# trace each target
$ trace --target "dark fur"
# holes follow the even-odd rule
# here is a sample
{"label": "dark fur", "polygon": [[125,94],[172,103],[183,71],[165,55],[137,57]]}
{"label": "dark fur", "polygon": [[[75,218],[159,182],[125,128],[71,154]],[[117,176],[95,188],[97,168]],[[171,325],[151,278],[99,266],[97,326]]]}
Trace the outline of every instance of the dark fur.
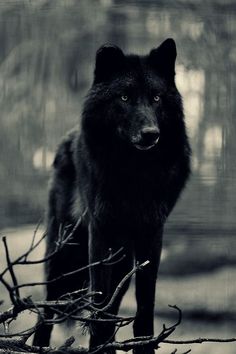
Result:
{"label": "dark fur", "polygon": [[[119,263],[109,266],[101,266],[90,269],[91,290],[102,291],[103,295],[94,299],[104,306],[109,300],[119,282],[133,267],[133,260],[140,263],[149,260],[150,264],[136,275],[137,314],[134,323],[134,336],[153,335],[153,315],[155,295],[155,286],[161,251],[163,227],[166,219],[174,206],[189,176],[190,149],[185,129],[181,97],[175,86],[174,73],[176,50],[174,41],[169,39],[147,56],[126,55],[116,46],[104,46],[97,52],[94,82],[84,105],[81,131],[74,130],[67,136],[59,147],[54,164],[54,174],[50,192],[49,209],[47,254],[54,249],[60,225],[73,225],[86,209],[88,213],[73,236],[79,246],[68,246],[47,264],[47,278],[51,279],[60,274],[106,257],[110,247],[114,252],[123,246],[126,257]],[[83,287],[90,276],[85,272],[47,287],[47,299],[55,299],[64,293]],[[90,348],[113,339],[114,328],[111,324],[95,325],[91,326]],[[50,330],[43,327],[36,334],[34,344],[47,345],[50,337]],[[116,314],[122,297],[128,286],[128,282],[109,311]],[[154,134],[143,134],[150,130],[161,137],[156,145],[146,150],[138,149],[152,144]],[[135,352],[150,354],[154,352],[152,348],[140,349]],[[152,98],[157,95],[161,98],[157,103]],[[49,318],[53,313],[45,313]]]}

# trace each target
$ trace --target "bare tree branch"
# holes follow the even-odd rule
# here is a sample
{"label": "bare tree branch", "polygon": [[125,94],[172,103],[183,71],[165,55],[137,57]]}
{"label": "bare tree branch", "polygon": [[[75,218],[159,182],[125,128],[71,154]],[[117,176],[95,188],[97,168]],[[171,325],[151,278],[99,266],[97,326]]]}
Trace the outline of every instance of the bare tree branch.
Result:
{"label": "bare tree branch", "polygon": [[236,342],[236,338],[234,337],[230,338],[197,338],[189,340],[164,340],[163,343],[174,344],[201,344],[205,342],[218,343],[223,343]]}
{"label": "bare tree branch", "polygon": [[[53,283],[72,275],[76,274],[99,265],[108,265],[117,263],[125,257],[123,256],[121,257],[117,260],[112,262],[112,261],[117,255],[119,253],[122,251],[122,248],[112,255],[113,256],[110,255],[106,258],[89,264],[83,267],[81,267],[73,271],[66,273],[64,273],[59,276],[49,280],[40,282],[35,282],[24,284],[17,285],[12,287],[13,290],[20,289],[20,288],[36,286],[45,285]],[[45,261],[49,260],[46,256]]]}
{"label": "bare tree branch", "polygon": [[[79,289],[71,293],[64,294],[58,299],[54,301],[34,301],[31,297],[21,298],[19,290],[24,287],[42,285],[57,281],[71,275],[102,264],[108,266],[119,262],[126,256],[122,253],[123,249],[120,249],[113,253],[110,249],[108,255],[105,259],[89,264],[84,267],[68,273],[62,274],[58,277],[44,282],[35,282],[23,284],[19,284],[13,268],[18,265],[26,265],[37,264],[46,262],[56,255],[64,245],[69,244],[74,232],[81,222],[81,217],[74,228],[68,234],[68,228],[60,228],[60,232],[59,239],[53,252],[44,258],[36,260],[28,260],[29,255],[36,249],[45,238],[46,233],[36,241],[36,234],[39,228],[39,223],[34,232],[32,240],[30,245],[26,252],[13,261],[11,259],[6,236],[2,238],[7,264],[6,268],[0,273],[0,281],[7,290],[13,306],[0,314],[0,322],[5,330],[5,334],[0,334],[0,353],[9,353],[18,354],[26,353],[57,354],[61,353],[76,354],[92,354],[103,353],[110,349],[119,350],[126,352],[132,349],[140,347],[150,347],[158,350],[161,343],[176,345],[201,344],[206,342],[223,343],[236,342],[236,338],[200,338],[185,340],[173,340],[169,338],[172,334],[181,323],[182,319],[182,311],[175,305],[170,307],[178,312],[178,317],[176,323],[168,327],[164,324],[161,332],[156,336],[149,336],[137,337],[122,341],[112,341],[112,337],[105,343],[91,350],[80,346],[73,348],[74,338],[70,337],[62,345],[57,348],[46,347],[42,348],[25,344],[28,338],[33,334],[42,323],[49,324],[54,324],[64,322],[69,318],[75,320],[88,324],[91,322],[115,322],[117,326],[115,333],[120,327],[125,326],[134,320],[134,317],[122,317],[113,315],[108,312],[128,279],[138,271],[142,271],[142,269],[150,263],[148,261],[136,266],[122,279],[110,300],[103,308],[99,308],[98,304],[94,303],[93,297],[100,292],[89,292],[88,289]],[[9,333],[7,329],[13,319],[17,319],[18,314],[26,310],[34,312],[41,316],[42,320],[32,327],[16,333]],[[52,319],[45,319],[40,310],[45,308],[49,308],[57,315]],[[88,310],[90,314],[80,316],[76,312],[83,309]],[[9,272],[12,285],[3,278]],[[169,354],[177,354],[177,348]],[[181,354],[187,354],[191,352],[190,349]],[[99,317],[93,316],[93,313],[99,313]]]}
{"label": "bare tree branch", "polygon": [[111,299],[108,304],[99,310],[99,311],[104,312],[108,311],[113,304],[118,295],[122,289],[125,283],[128,279],[132,277],[132,275],[138,271],[143,269],[144,267],[150,263],[149,259],[141,264],[134,267],[121,281],[118,285]]}

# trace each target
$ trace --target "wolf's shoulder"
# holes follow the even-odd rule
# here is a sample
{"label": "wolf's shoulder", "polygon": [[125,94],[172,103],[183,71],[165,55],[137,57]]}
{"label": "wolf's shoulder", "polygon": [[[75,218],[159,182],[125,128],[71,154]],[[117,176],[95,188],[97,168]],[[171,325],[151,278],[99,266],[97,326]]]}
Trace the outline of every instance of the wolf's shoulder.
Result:
{"label": "wolf's shoulder", "polygon": [[62,139],[60,143],[57,148],[53,164],[54,169],[57,173],[62,174],[74,173],[75,171],[74,160],[74,153],[76,146],[76,144],[79,138],[79,128],[80,127],[76,126],[65,135]]}

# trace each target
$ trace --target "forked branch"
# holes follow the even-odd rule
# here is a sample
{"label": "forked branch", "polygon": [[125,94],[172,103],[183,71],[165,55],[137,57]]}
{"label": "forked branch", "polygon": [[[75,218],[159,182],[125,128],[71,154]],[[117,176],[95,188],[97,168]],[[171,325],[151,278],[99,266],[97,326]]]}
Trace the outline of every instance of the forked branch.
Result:
{"label": "forked branch", "polygon": [[[7,265],[0,273],[0,282],[7,290],[12,306],[7,310],[0,313],[0,324],[3,328],[3,332],[0,336],[0,354],[8,352],[15,354],[29,353],[54,354],[58,353],[79,354],[88,354],[103,353],[110,349],[118,350],[126,352],[139,347],[152,347],[154,350],[159,348],[162,343],[181,346],[181,345],[200,344],[207,342],[227,343],[232,342],[236,342],[236,338],[200,338],[185,340],[173,340],[169,338],[181,323],[182,319],[182,313],[178,306],[170,306],[170,308],[176,310],[178,315],[177,322],[168,327],[164,323],[162,331],[157,336],[137,337],[122,341],[109,341],[93,349],[93,351],[83,347],[71,347],[74,342],[73,336],[69,338],[59,348],[51,348],[47,347],[41,348],[26,344],[27,340],[37,329],[42,323],[51,324],[61,323],[67,320],[68,318],[79,321],[87,325],[93,321],[98,321],[115,322],[117,327],[116,332],[120,327],[125,326],[134,320],[134,317],[126,317],[114,316],[108,312],[128,279],[148,265],[149,261],[136,266],[122,279],[107,305],[100,309],[93,301],[93,297],[98,293],[90,292],[86,289],[79,289],[75,292],[66,294],[54,301],[35,301],[31,297],[21,298],[20,289],[24,287],[44,285],[50,282],[56,282],[61,279],[71,275],[102,264],[109,266],[122,260],[125,256],[120,248],[114,253],[110,250],[106,258],[88,265],[84,267],[68,273],[62,274],[56,278],[49,281],[19,284],[14,268],[15,266],[37,264],[46,262],[57,254],[65,245],[70,243],[74,232],[81,222],[80,218],[72,231],[61,228],[59,238],[54,251],[45,257],[37,260],[28,260],[30,254],[44,241],[45,233],[36,242],[36,236],[39,226],[35,230],[31,243],[27,251],[14,260],[11,259],[10,252],[5,235],[2,240],[6,258]],[[40,314],[42,321],[36,325],[17,333],[9,333],[9,327],[13,319],[18,320],[18,315],[26,310]],[[45,308],[49,308],[54,311],[56,316],[52,319],[45,319],[40,310]],[[90,312],[91,316],[77,314],[78,309],[85,309]],[[186,354],[191,352],[191,349],[181,353],[175,348],[170,354]],[[95,317],[93,313],[99,314],[100,319]],[[10,280],[6,280],[6,275],[10,275]]]}

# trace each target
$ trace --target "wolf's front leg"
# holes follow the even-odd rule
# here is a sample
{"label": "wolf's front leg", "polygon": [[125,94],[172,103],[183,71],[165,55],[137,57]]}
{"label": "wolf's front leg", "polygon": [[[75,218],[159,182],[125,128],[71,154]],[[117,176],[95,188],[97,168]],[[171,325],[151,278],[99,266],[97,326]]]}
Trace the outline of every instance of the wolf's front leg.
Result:
{"label": "wolf's front leg", "polygon": [[[95,295],[93,299],[96,307],[100,309],[108,304],[118,285],[127,273],[132,269],[133,261],[133,254],[130,245],[122,241],[125,237],[118,237],[116,230],[108,229],[105,228],[101,229],[94,225],[90,225],[89,244],[89,258],[91,263],[105,259],[112,250],[113,253],[122,248],[121,253],[114,259],[112,259],[111,264],[102,264],[90,268],[90,272],[91,290],[97,292],[101,292],[102,294]],[[109,321],[109,314],[116,315],[118,312],[121,300],[129,285],[129,281],[127,281],[115,298],[115,300],[105,313],[101,313],[97,312],[98,322],[92,322],[90,328],[90,349],[92,349],[107,342],[112,342],[115,338],[115,334],[116,326],[114,322]],[[106,353],[115,354],[115,350],[110,350]],[[99,319],[108,319],[107,321],[99,321]],[[123,255],[122,259],[119,262],[119,258]]]}
{"label": "wolf's front leg", "polygon": [[[136,262],[140,263],[140,264],[147,260],[150,262],[144,269],[136,273],[136,289],[137,311],[133,328],[135,337],[144,336],[152,336],[154,333],[154,315],[155,295],[155,291],[157,275],[160,259],[162,244],[162,229],[161,227],[155,235],[142,235],[142,237],[138,238],[135,247],[135,252]],[[143,348],[141,347],[134,350],[134,354],[154,354],[154,349],[149,347]]]}

